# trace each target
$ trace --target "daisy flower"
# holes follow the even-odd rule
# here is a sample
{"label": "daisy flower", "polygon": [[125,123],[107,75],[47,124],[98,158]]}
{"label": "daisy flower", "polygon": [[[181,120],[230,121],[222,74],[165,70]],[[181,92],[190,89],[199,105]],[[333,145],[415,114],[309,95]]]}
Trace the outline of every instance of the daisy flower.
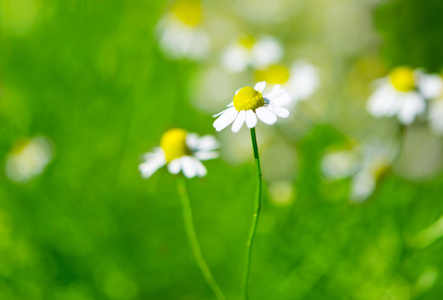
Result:
{"label": "daisy flower", "polygon": [[223,66],[229,71],[235,73],[241,72],[249,67],[258,68],[264,68],[271,64],[275,63],[281,60],[283,53],[283,47],[274,37],[262,37],[257,40],[251,36],[246,36],[239,39],[230,45],[228,47],[223,54],[222,61]]}
{"label": "daisy flower", "polygon": [[232,123],[232,132],[238,132],[245,122],[248,128],[254,128],[257,123],[257,119],[259,119],[264,123],[270,125],[274,124],[277,120],[277,116],[283,118],[287,118],[289,115],[289,111],[282,106],[287,104],[292,100],[286,90],[281,88],[280,85],[275,85],[272,91],[263,97],[262,93],[266,86],[266,82],[257,82],[254,88],[247,86],[238,90],[234,96],[232,102],[228,104],[228,108],[218,114],[214,115],[214,117],[218,117],[213,124],[214,128],[218,131],[222,130]]}
{"label": "daisy flower", "polygon": [[424,74],[419,70],[414,70],[408,67],[397,67],[391,71],[387,77],[380,79],[376,82],[376,88],[374,92],[367,101],[367,108],[370,113],[376,117],[388,117],[397,116],[397,118],[402,124],[407,125],[411,124],[417,116],[425,112],[426,108],[426,100],[435,97],[436,90],[434,82],[435,80],[434,76]]}
{"label": "daisy flower", "polygon": [[374,192],[377,182],[390,166],[396,155],[397,151],[395,147],[391,144],[383,144],[379,142],[375,142],[359,146],[355,146],[350,149],[337,150],[326,154],[321,163],[322,172],[327,179],[332,180],[338,180],[346,178],[351,178],[351,182],[350,199],[354,202],[363,202]]}
{"label": "daisy flower", "polygon": [[158,33],[160,46],[167,55],[174,59],[187,58],[198,60],[204,58],[208,54],[210,47],[209,37],[206,32],[202,29],[203,11],[200,2],[196,0],[179,0],[173,5],[168,13],[160,19],[156,29]]}
{"label": "daisy flower", "polygon": [[51,141],[44,137],[40,136],[20,141],[15,145],[6,160],[5,172],[7,177],[12,181],[23,183],[27,182],[31,179],[42,173],[53,157],[53,149]]}
{"label": "daisy flower", "polygon": [[143,158],[143,162],[139,165],[139,169],[143,178],[148,178],[157,170],[165,165],[170,173],[175,174],[182,172],[188,178],[192,178],[196,176],[202,177],[206,175],[207,171],[201,161],[217,158],[220,155],[214,150],[218,148],[219,144],[213,136],[209,135],[201,137],[194,133],[189,133],[183,129],[175,128],[167,131],[161,138],[160,143],[160,147],[154,148],[152,152],[144,154]]}
{"label": "daisy flower", "polygon": [[317,89],[320,83],[319,75],[317,68],[307,61],[303,59],[297,60],[289,67],[283,64],[273,64],[264,69],[256,70],[255,75],[257,81],[265,81],[270,84],[278,84],[287,90],[292,98],[294,103],[304,100],[311,96]]}

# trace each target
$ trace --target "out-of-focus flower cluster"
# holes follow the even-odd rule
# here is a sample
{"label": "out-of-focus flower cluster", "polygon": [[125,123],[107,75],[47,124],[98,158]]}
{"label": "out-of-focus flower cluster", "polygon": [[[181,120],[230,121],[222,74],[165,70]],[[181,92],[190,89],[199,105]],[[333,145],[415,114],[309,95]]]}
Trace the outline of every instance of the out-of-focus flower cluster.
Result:
{"label": "out-of-focus flower cluster", "polygon": [[[178,0],[167,7],[156,28],[159,45],[168,58],[196,61],[199,67],[190,82],[192,91],[190,98],[195,108],[212,115],[233,99],[233,92],[243,86],[250,86],[254,82],[265,81],[270,89],[277,85],[287,90],[292,100],[289,105],[294,114],[271,130],[262,124],[258,138],[263,156],[271,159],[263,159],[264,175],[272,186],[285,188],[272,188],[271,197],[281,190],[287,195],[294,195],[295,191],[287,191],[288,184],[297,178],[297,144],[315,124],[329,124],[356,142],[351,148],[325,152],[317,167],[328,182],[350,177],[349,198],[355,202],[362,202],[372,194],[385,171],[389,170],[409,178],[420,179],[439,171],[440,164],[418,165],[412,163],[424,155],[443,151],[434,141],[443,134],[443,106],[442,77],[438,74],[429,74],[422,68],[398,66],[388,70],[378,56],[378,37],[372,25],[370,11],[365,5],[373,5],[371,1],[355,4],[342,0],[329,4],[321,3],[325,14],[320,17],[316,9],[319,4],[315,0],[300,6],[288,1],[255,1],[246,14],[244,2],[233,2],[229,5],[219,5],[210,1]],[[241,163],[250,158],[250,147],[246,131],[236,122],[235,131],[241,131],[237,135],[221,132],[219,137],[223,145],[220,150],[223,158],[232,163]],[[255,124],[255,118],[251,113],[249,120],[245,117],[247,128]],[[420,145],[433,145],[425,149],[414,146],[418,140]],[[292,197],[275,197],[279,203],[283,198],[290,202]],[[423,124],[427,124],[427,133],[422,130]],[[329,148],[338,149],[341,145],[333,145]],[[376,79],[387,73],[385,77]]]}

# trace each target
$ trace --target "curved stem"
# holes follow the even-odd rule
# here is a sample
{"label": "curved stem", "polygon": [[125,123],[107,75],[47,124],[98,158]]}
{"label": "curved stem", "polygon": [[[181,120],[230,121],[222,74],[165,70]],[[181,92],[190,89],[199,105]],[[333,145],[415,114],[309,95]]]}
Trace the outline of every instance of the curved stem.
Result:
{"label": "curved stem", "polygon": [[245,262],[243,271],[242,286],[242,291],[243,299],[248,299],[248,284],[250,268],[252,250],[252,246],[254,239],[258,222],[259,215],[261,206],[261,191],[262,185],[261,174],[261,170],[257,142],[256,137],[255,128],[251,128],[250,130],[255,162],[256,166],[257,174],[256,193],[255,197],[253,218],[248,240],[246,246],[246,251]]}
{"label": "curved stem", "polygon": [[206,281],[214,293],[218,300],[225,300],[225,298],[219,287],[215,281],[203,256],[194,226],[192,210],[190,204],[189,196],[187,191],[185,179],[182,175],[177,178],[177,183],[178,191],[180,195],[183,209],[183,215],[185,228],[188,239],[190,243],[191,248],[198,265]]}

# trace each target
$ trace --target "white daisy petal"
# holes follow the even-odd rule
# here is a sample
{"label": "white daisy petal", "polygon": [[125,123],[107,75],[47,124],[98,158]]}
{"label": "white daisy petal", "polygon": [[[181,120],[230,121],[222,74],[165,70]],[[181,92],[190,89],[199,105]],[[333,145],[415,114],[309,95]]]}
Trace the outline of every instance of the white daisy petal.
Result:
{"label": "white daisy petal", "polygon": [[181,158],[182,162],[182,170],[184,175],[188,178],[192,178],[196,176],[197,174],[197,169],[196,162],[197,160],[188,156],[185,156]]}
{"label": "white daisy petal", "polygon": [[196,174],[197,176],[202,177],[206,175],[207,173],[207,171],[205,167],[199,160],[195,159],[194,161],[197,173],[196,171]]}
{"label": "white daisy petal", "polygon": [[440,76],[436,75],[421,75],[419,80],[418,82],[418,86],[420,91],[426,99],[430,99],[438,97],[442,95],[443,89],[443,80]]}
{"label": "white daisy petal", "polygon": [[232,107],[228,109],[216,120],[215,121],[213,125],[215,127],[216,131],[220,131],[228,126],[234,121],[238,114],[238,111],[233,107]]}
{"label": "white daisy petal", "polygon": [[240,47],[236,45],[232,46],[230,46],[224,53],[222,57],[222,63],[225,68],[229,71],[236,73],[243,71],[247,66],[248,65],[249,55],[248,51],[242,47]]}
{"label": "white daisy petal", "polygon": [[261,107],[256,110],[257,117],[264,123],[270,125],[274,124],[277,120],[277,118],[275,114],[266,108],[265,107]]}
{"label": "white daisy petal", "polygon": [[193,133],[188,133],[186,136],[186,142],[187,146],[191,149],[197,149],[199,145],[200,141],[200,140],[197,134]]}
{"label": "white daisy petal", "polygon": [[398,102],[398,93],[389,83],[385,82],[377,88],[368,100],[367,105],[367,109],[374,117],[392,116],[397,113],[400,107],[401,103],[401,98]]}
{"label": "white daisy petal", "polygon": [[227,111],[228,111],[230,107],[228,106],[229,107],[220,112],[212,116],[213,117],[215,118],[221,116],[223,114]]}
{"label": "white daisy petal", "polygon": [[210,135],[205,135],[199,139],[198,150],[204,150],[209,151],[217,149],[220,145],[218,141],[216,140],[214,136]]}
{"label": "white daisy petal", "polygon": [[143,178],[148,178],[157,170],[162,167],[166,164],[166,161],[164,153],[162,149],[160,148],[155,148],[153,153],[148,153],[143,156],[144,162],[139,165],[139,171],[140,171]]}
{"label": "white daisy petal", "polygon": [[140,171],[143,178],[148,178],[157,170],[161,167],[161,166],[157,164],[150,161],[151,162],[145,162],[140,164],[139,167],[139,171]]}
{"label": "white daisy petal", "polygon": [[170,162],[167,167],[169,172],[173,174],[178,174],[182,168],[182,158],[177,158]]}
{"label": "white daisy petal", "polygon": [[287,85],[291,87],[291,96],[295,99],[299,100],[303,100],[307,98],[315,92],[320,83],[318,71],[313,65],[308,62],[304,60],[297,60],[292,66],[290,71],[291,77]]}
{"label": "white daisy petal", "polygon": [[283,53],[283,48],[279,41],[274,38],[270,37],[265,37],[260,39],[256,42],[252,48],[252,58],[251,56],[253,66],[257,68],[264,68],[268,66],[281,60]]}
{"label": "white daisy petal", "polygon": [[273,112],[273,113],[279,117],[283,118],[287,118],[289,116],[290,112],[285,108],[281,107],[267,106],[267,108]]}
{"label": "white daisy petal", "polygon": [[246,124],[248,128],[252,128],[256,126],[257,122],[257,118],[255,114],[252,110],[248,110],[247,112],[246,110]]}
{"label": "white daisy petal", "polygon": [[198,159],[202,161],[218,158],[219,157],[219,153],[215,151],[200,151],[195,153],[194,152],[194,156]]}
{"label": "white daisy petal", "polygon": [[424,112],[426,108],[426,104],[424,99],[416,92],[410,92],[405,95],[403,101],[402,105],[398,113],[398,117],[399,121],[406,125],[411,124],[415,120],[416,116]]}
{"label": "white daisy petal", "polygon": [[288,94],[286,90],[281,88],[276,90],[275,91],[275,86],[274,89],[270,92],[272,93],[267,94],[265,97],[271,100],[275,98],[277,98],[283,96],[283,95]]}
{"label": "white daisy petal", "polygon": [[254,87],[254,89],[260,92],[264,92],[263,91],[266,87],[266,82],[264,81],[260,81],[262,82],[257,82]]}
{"label": "white daisy petal", "polygon": [[279,84],[275,84],[272,90],[272,92],[273,92],[277,91],[281,89],[281,85]]}
{"label": "white daisy petal", "polygon": [[234,132],[238,132],[240,130],[244,123],[246,118],[246,111],[242,110],[243,111],[240,111],[232,126],[232,131]]}

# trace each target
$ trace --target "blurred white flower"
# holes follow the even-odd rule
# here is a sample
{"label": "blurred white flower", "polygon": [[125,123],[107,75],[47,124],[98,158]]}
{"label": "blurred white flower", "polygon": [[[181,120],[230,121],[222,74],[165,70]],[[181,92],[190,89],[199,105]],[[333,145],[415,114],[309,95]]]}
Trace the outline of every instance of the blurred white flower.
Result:
{"label": "blurred white flower", "polygon": [[278,84],[287,90],[294,101],[292,103],[304,100],[311,96],[317,89],[320,83],[320,80],[317,68],[307,61],[303,59],[299,59],[292,64],[290,68],[282,64],[274,64],[262,69],[256,71],[256,81],[265,81],[270,84]]}
{"label": "blurred white flower", "polygon": [[324,176],[328,179],[333,180],[337,180],[350,177],[356,172],[358,164],[358,160],[357,153],[352,149],[347,150],[343,150],[333,151],[326,154],[323,158],[321,162],[321,169]]}
{"label": "blurred white flower", "polygon": [[209,135],[201,137],[194,133],[189,133],[183,129],[175,128],[169,130],[163,134],[160,143],[160,147],[154,148],[152,152],[144,154],[143,158],[143,162],[139,165],[139,169],[143,178],[148,178],[157,170],[167,164],[168,171],[173,174],[178,174],[181,170],[188,179],[197,176],[202,177],[206,175],[207,171],[201,161],[217,158],[220,155],[215,151],[220,145],[213,136]]}
{"label": "blurred white flower", "polygon": [[53,149],[52,144],[49,139],[41,136],[38,136],[33,138],[24,140],[17,143],[9,154],[7,158],[5,172],[7,177],[12,181],[23,183],[27,182],[34,177],[42,173],[48,164],[52,160],[53,154]]}
{"label": "blurred white flower", "polygon": [[[442,76],[432,75],[432,86],[428,89],[432,89],[434,93],[438,95],[434,99],[430,100],[429,107],[428,116],[429,124],[433,132],[440,135],[443,135],[443,80]],[[428,81],[431,82],[431,80]]]}
{"label": "blurred white flower", "polygon": [[213,116],[218,118],[214,121],[213,126],[217,131],[221,131],[232,123],[232,132],[238,132],[245,122],[248,128],[256,127],[258,117],[264,124],[272,125],[277,121],[277,117],[286,118],[289,116],[289,111],[281,106],[288,104],[292,100],[285,89],[281,89],[280,85],[275,85],[272,91],[265,96],[261,95],[266,86],[266,82],[261,81],[257,83],[254,87],[244,87],[238,90],[235,94],[232,102],[228,104],[228,108]]}
{"label": "blurred white flower", "polygon": [[368,111],[376,117],[389,117],[396,116],[401,123],[405,125],[411,124],[417,116],[425,112],[426,108],[426,100],[432,98],[436,97],[441,89],[441,83],[432,75],[428,75],[419,70],[414,70],[408,67],[397,67],[391,71],[388,76],[376,81],[376,88],[374,92],[368,100],[367,107]]}
{"label": "blurred white flower", "polygon": [[246,36],[239,39],[230,45],[228,47],[222,55],[222,65],[229,71],[236,73],[240,72],[249,67],[256,68],[264,68],[281,60],[283,53],[283,46],[274,37],[262,37],[257,40],[251,36]]}
{"label": "blurred white flower", "polygon": [[157,25],[156,30],[159,36],[159,42],[162,49],[169,57],[174,59],[187,58],[195,60],[199,60],[206,57],[210,48],[210,41],[207,33],[203,30],[201,25],[203,17],[202,7],[199,1],[195,0],[178,0],[164,16],[160,20]]}
{"label": "blurred white flower", "polygon": [[377,181],[380,177],[390,166],[397,153],[397,149],[393,145],[388,143],[373,142],[359,146],[355,146],[350,149],[333,151],[326,154],[321,163],[322,171],[325,177],[331,180],[335,180],[347,178],[351,178],[350,200],[354,202],[363,202],[374,192]]}

